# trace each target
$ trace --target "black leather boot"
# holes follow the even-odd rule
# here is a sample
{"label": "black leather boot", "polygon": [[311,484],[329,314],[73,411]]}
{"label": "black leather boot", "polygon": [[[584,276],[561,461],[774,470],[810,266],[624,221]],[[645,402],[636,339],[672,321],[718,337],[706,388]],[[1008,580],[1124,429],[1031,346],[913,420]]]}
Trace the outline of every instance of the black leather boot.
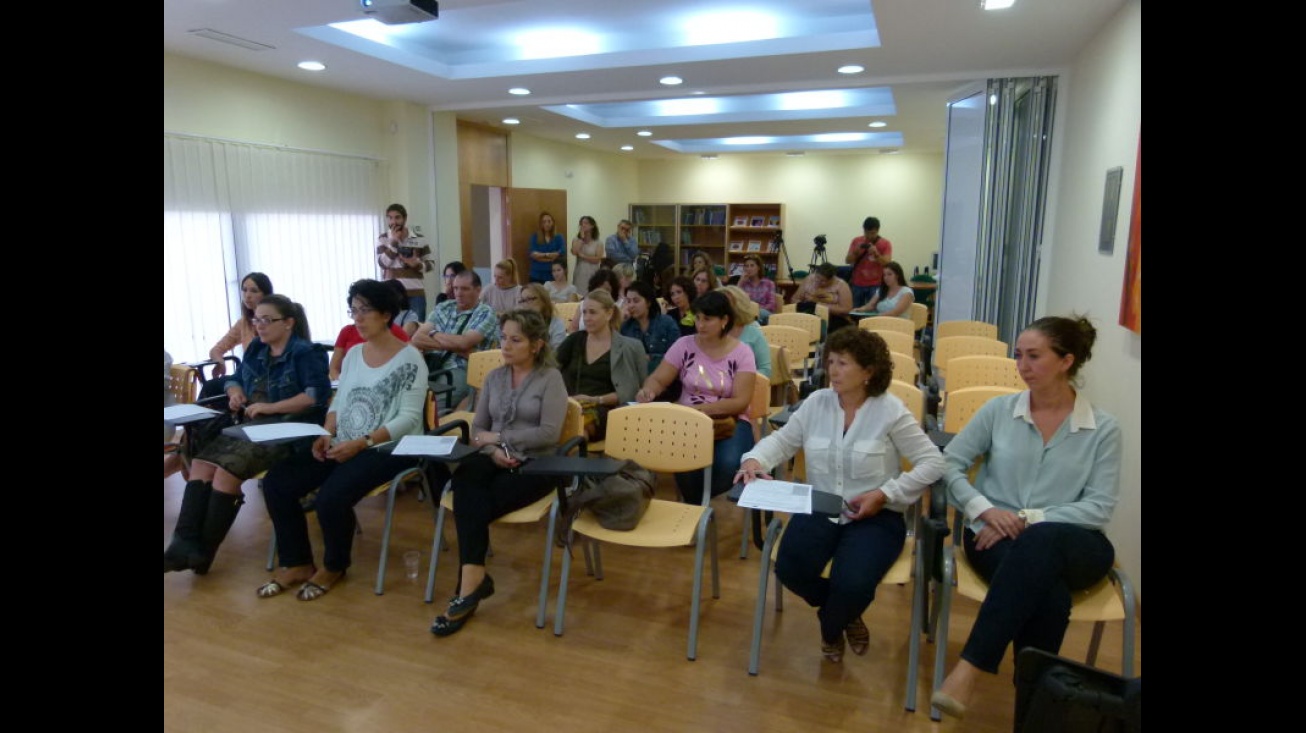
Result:
{"label": "black leather boot", "polygon": [[193,572],[200,575],[207,574],[217,550],[233,524],[241,506],[245,503],[243,494],[229,494],[215,490],[210,493],[196,554],[192,556],[190,565]]}
{"label": "black leather boot", "polygon": [[192,558],[200,554],[201,548],[201,532],[209,505],[209,497],[213,492],[211,483],[198,480],[191,480],[185,485],[184,494],[171,541],[164,554],[164,572],[184,570],[192,567]]}

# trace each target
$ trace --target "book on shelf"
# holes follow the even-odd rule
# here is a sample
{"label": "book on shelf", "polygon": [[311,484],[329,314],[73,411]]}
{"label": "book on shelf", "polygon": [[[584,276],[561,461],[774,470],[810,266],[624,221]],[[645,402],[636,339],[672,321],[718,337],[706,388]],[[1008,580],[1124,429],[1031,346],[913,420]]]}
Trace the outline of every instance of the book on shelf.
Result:
{"label": "book on shelf", "polygon": [[747,226],[748,222],[748,217],[744,215],[740,215],[733,218],[733,226],[738,227],[742,227]]}
{"label": "book on shelf", "polygon": [[767,243],[766,252],[769,253],[775,253],[779,250],[777,244],[775,240],[771,240],[771,241]]}
{"label": "book on shelf", "polygon": [[761,240],[750,240],[747,245],[747,252],[761,252],[762,244]]}
{"label": "book on shelf", "polygon": [[772,227],[780,227],[780,215],[770,215],[767,220],[767,226]]}
{"label": "book on shelf", "polygon": [[750,227],[760,227],[765,226],[765,217],[760,215],[756,216],[753,216],[750,221]]}
{"label": "book on shelf", "polygon": [[729,251],[734,252],[743,252],[743,241],[739,240],[735,240],[730,242],[729,247]]}
{"label": "book on shelf", "polygon": [[635,224],[640,225],[645,224],[645,211],[641,208],[636,208],[634,211]]}

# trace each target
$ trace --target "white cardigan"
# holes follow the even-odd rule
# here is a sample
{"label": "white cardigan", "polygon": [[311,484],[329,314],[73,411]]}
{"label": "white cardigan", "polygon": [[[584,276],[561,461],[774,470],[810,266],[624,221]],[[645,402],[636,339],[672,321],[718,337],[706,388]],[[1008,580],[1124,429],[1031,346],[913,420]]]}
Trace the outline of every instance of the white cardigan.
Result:
{"label": "white cardigan", "polygon": [[[816,489],[840,495],[846,500],[878,488],[887,496],[887,508],[901,513],[918,500],[926,489],[943,475],[945,464],[942,455],[901,401],[889,393],[869,398],[859,407],[847,432],[843,431],[844,413],[836,393],[828,388],[813,392],[793,414],[785,425],[761,441],[740,459],[755,459],[765,468],[777,466],[795,455],[800,448],[805,451],[807,481]],[[906,457],[914,466],[907,472],[901,472],[900,457]],[[840,522],[850,521],[841,515]]]}

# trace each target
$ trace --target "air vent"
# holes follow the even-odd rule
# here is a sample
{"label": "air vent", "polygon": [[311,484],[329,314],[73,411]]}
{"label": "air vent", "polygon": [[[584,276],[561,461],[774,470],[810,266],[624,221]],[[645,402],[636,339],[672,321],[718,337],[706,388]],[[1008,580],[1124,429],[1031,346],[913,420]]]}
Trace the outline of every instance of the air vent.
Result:
{"label": "air vent", "polygon": [[269,45],[246,39],[212,29],[202,28],[187,31],[192,35],[241,47],[253,51],[274,50],[274,46]]}

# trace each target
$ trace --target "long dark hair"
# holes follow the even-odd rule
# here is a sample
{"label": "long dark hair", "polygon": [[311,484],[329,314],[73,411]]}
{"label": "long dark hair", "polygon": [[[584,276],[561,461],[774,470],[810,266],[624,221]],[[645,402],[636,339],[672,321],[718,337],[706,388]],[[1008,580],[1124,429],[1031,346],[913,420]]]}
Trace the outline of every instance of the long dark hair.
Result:
{"label": "long dark hair", "polygon": [[[903,269],[897,261],[892,261],[883,265],[883,269],[892,270],[896,276],[900,287],[908,287],[908,283]],[[881,299],[889,296],[889,290],[887,284],[883,279],[879,289],[879,295]]]}
{"label": "long dark hair", "polygon": [[1037,319],[1024,329],[1041,332],[1047,339],[1050,348],[1059,358],[1069,354],[1075,358],[1067,371],[1067,377],[1073,384],[1077,384],[1076,378],[1082,366],[1090,360],[1097,333],[1096,329],[1087,317],[1072,313],[1070,317],[1050,316]]}
{"label": "long dark hair", "polygon": [[[259,272],[251,272],[241,279],[240,283],[242,288],[246,280],[252,280],[265,297],[274,293],[273,287],[269,277],[263,273]],[[246,307],[242,298],[240,299],[243,317],[248,322],[254,317],[254,313],[253,309]]]}

